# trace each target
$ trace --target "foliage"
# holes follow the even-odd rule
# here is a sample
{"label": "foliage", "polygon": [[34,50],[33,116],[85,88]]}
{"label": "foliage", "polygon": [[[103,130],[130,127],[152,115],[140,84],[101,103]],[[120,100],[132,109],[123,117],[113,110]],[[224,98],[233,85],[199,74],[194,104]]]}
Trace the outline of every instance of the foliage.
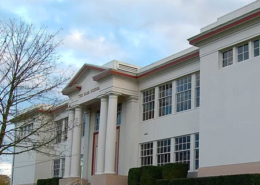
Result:
{"label": "foliage", "polygon": [[143,166],[142,168],[141,166],[141,171],[140,184],[143,185],[152,185],[156,183],[154,182],[158,179],[161,179],[162,177],[162,168],[157,166]]}
{"label": "foliage", "polygon": [[158,180],[156,181],[156,185],[260,185],[260,174],[246,174],[244,175],[233,175],[225,176],[209,177],[197,178],[177,179],[173,180],[165,179]]}
{"label": "foliage", "polygon": [[167,164],[166,163],[163,167],[162,165],[162,179],[171,179],[182,178],[186,178],[187,176],[189,167],[188,164],[178,163],[171,163]]}
{"label": "foliage", "polygon": [[10,178],[6,175],[0,175],[0,185],[9,185],[10,183]]}
{"label": "foliage", "polygon": [[40,179],[37,181],[37,185],[59,185],[59,179],[61,178],[51,178],[49,179]]}
{"label": "foliage", "polygon": [[140,184],[141,168],[133,168],[129,170],[128,177],[128,185],[138,185]]}

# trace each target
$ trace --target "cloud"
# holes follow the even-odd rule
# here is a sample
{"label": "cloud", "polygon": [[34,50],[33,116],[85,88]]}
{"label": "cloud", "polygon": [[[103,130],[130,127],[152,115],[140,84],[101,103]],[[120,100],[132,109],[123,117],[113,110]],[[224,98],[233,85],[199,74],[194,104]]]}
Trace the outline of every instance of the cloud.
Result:
{"label": "cloud", "polygon": [[5,162],[0,162],[0,174],[3,175],[8,175],[10,178],[12,171],[12,164]]}

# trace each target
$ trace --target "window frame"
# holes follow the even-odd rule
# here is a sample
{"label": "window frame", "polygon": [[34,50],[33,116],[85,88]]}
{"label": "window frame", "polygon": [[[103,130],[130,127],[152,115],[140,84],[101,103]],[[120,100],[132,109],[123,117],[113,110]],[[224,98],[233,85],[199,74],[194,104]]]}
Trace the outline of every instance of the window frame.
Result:
{"label": "window frame", "polygon": [[[175,140],[175,144],[174,148],[175,148],[174,152],[175,158],[175,163],[185,163],[189,165],[189,170],[190,168],[190,164],[191,156],[190,158],[191,152],[191,135],[182,135],[184,136],[179,136],[174,138]],[[185,152],[185,156],[189,156],[185,159],[183,159],[183,157],[179,160],[180,157],[184,155]],[[184,150],[183,148],[186,144],[186,148]],[[184,137],[185,139],[187,141],[184,141]]]}
{"label": "window frame", "polygon": [[[53,177],[63,177],[65,173],[65,157],[61,157],[63,158],[53,159],[53,164],[52,169],[53,167],[52,174],[53,172]],[[55,164],[56,161],[58,164]]]}
{"label": "window frame", "polygon": [[145,143],[142,143],[140,146],[140,152],[141,166],[149,166],[153,165],[153,142],[149,142]]}
{"label": "window frame", "polygon": [[[159,112],[158,116],[160,117],[165,116],[171,114],[172,114],[172,93],[173,91],[172,82],[169,82],[158,86],[158,114]],[[169,87],[167,90],[167,86]],[[168,106],[167,104],[168,101]]]}
{"label": "window frame", "polygon": [[120,126],[122,121],[121,117],[122,119],[122,103],[118,103],[117,108],[117,126]]}
{"label": "window frame", "polygon": [[94,131],[97,132],[99,131],[100,121],[100,111],[99,109],[96,113],[96,119]]}
{"label": "window frame", "polygon": [[195,90],[195,94],[196,92],[195,97],[195,107],[200,107],[200,73],[196,73],[195,75],[196,75]]}
{"label": "window frame", "polygon": [[[171,162],[171,139],[165,139],[157,141],[157,154],[156,152],[157,158],[157,166],[162,166]],[[165,161],[166,160],[168,161]]]}
{"label": "window frame", "polygon": [[[221,52],[222,56],[222,60],[221,60],[222,62],[221,63],[222,67],[226,67],[232,65],[233,65],[234,61],[234,53],[233,48],[228,48],[230,49],[226,49],[226,50]],[[231,58],[231,64],[229,60],[229,59]],[[225,54],[227,54],[227,57],[225,57]],[[226,61],[226,66],[224,62]],[[230,54],[231,52],[231,56]]]}
{"label": "window frame", "polygon": [[[176,113],[182,112],[185,111],[192,109],[191,105],[192,97],[192,75],[190,74],[191,75],[184,76],[176,80],[176,90],[175,97]],[[190,80],[186,82],[188,83],[183,83],[179,84],[177,83],[185,79],[186,78]],[[179,91],[178,90],[179,87],[181,89],[182,86],[186,86],[187,84],[187,89]],[[182,100],[182,97],[186,98],[186,93],[188,93],[188,99],[186,99]],[[187,104],[187,109],[184,108],[186,102]],[[181,109],[181,106],[183,106],[183,109]],[[180,108],[178,107],[180,104]],[[177,97],[180,96],[179,98]],[[184,104],[182,104],[183,102]]]}
{"label": "window frame", "polygon": [[[237,61],[238,63],[249,59],[249,42],[245,42],[247,43],[244,43],[236,47],[237,51]],[[239,48],[243,49],[242,50],[242,52],[239,52]],[[242,60],[239,59],[239,56],[242,56]],[[247,46],[247,51],[245,51],[245,47]],[[244,57],[248,56],[247,57],[247,58]]]}
{"label": "window frame", "polygon": [[[197,170],[198,170],[199,166],[199,133],[196,133],[195,136],[194,151],[194,169]],[[197,162],[198,160],[198,164]]]}
{"label": "window frame", "polygon": [[55,141],[56,144],[61,143],[63,141],[62,138],[63,127],[63,123],[62,119],[55,122],[55,132],[56,136]]}
{"label": "window frame", "polygon": [[155,88],[151,88],[151,89],[146,90],[142,92],[142,121],[151,120],[149,119],[154,119],[154,113],[156,108],[155,107]]}
{"label": "window frame", "polygon": [[[257,57],[260,56],[260,39],[254,39],[252,45],[253,43],[253,57]],[[258,47],[255,47],[255,42],[258,42]],[[258,55],[255,55],[255,51],[259,52],[258,53]]]}

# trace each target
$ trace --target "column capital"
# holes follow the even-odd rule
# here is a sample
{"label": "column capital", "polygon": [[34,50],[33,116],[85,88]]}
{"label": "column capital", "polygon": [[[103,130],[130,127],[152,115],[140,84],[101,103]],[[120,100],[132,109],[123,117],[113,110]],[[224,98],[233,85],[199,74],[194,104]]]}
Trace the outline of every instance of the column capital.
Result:
{"label": "column capital", "polygon": [[138,96],[130,96],[126,99],[128,103],[129,102],[138,102],[138,98],[139,100]]}
{"label": "column capital", "polygon": [[87,116],[90,115],[92,110],[90,109],[84,109],[84,112]]}

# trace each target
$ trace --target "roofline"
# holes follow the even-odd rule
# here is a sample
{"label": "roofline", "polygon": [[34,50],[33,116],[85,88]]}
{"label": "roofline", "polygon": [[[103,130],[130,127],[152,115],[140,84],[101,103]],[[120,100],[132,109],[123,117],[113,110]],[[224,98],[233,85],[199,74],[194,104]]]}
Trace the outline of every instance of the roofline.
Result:
{"label": "roofline", "polygon": [[247,21],[251,20],[259,16],[260,16],[260,10],[258,10],[258,11],[249,15],[245,16],[245,15],[239,18],[239,19],[232,22],[232,20],[228,22],[230,23],[223,24],[221,25],[211,29],[210,31],[206,31],[193,37],[188,39],[189,43],[196,46],[196,42],[197,43],[208,38],[225,31],[228,29],[232,28],[246,22]]}

